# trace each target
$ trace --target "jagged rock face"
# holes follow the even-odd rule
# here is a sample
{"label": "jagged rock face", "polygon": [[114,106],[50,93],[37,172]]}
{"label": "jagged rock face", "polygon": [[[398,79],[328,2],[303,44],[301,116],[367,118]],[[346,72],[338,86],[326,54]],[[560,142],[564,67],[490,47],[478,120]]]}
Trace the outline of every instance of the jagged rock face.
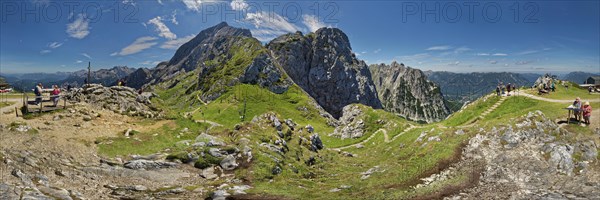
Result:
{"label": "jagged rock face", "polygon": [[372,65],[369,67],[383,107],[387,111],[392,112],[409,119],[417,121],[434,122],[445,119],[450,113],[449,109],[446,106],[440,88],[434,83],[428,80],[421,70],[415,69],[394,62],[389,65],[382,64],[378,65]]}
{"label": "jagged rock face", "polygon": [[127,80],[127,86],[135,88],[141,88],[152,79],[152,75],[150,70],[145,68],[139,68],[128,76]]}
{"label": "jagged rock face", "polygon": [[280,69],[273,65],[269,56],[265,53],[266,54],[261,54],[255,58],[251,64],[246,69],[240,80],[243,83],[253,84],[257,84],[279,94],[284,93],[291,84],[291,83],[288,79],[284,79],[282,71]]}
{"label": "jagged rock face", "polygon": [[292,34],[287,34],[279,37],[270,42],[266,47],[271,51],[275,62],[281,66],[295,83],[297,84],[311,96],[328,112],[336,118],[340,117],[344,106],[354,103],[359,103],[377,108],[381,108],[381,104],[377,96],[375,87],[371,79],[371,75],[365,62],[357,59],[352,52],[350,43],[347,37],[341,30],[333,28],[322,28],[314,33],[304,36],[299,32]]}

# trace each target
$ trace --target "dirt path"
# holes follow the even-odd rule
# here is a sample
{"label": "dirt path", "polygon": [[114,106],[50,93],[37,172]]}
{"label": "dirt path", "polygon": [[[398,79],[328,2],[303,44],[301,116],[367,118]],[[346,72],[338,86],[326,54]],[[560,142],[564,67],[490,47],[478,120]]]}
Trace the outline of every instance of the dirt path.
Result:
{"label": "dirt path", "polygon": [[[574,101],[572,100],[558,100],[545,98],[538,96],[533,95],[524,93],[523,93],[519,95],[525,97],[542,101],[558,103],[571,103]],[[591,129],[595,129],[600,128],[600,117],[600,109],[597,109],[592,111],[592,115],[590,120],[591,124],[589,126]],[[600,102],[600,98],[596,98],[598,99],[582,99],[581,101],[583,102],[587,101],[592,102]]]}
{"label": "dirt path", "polygon": [[363,145],[372,139],[378,132],[382,132],[382,133],[384,136],[384,142],[387,143],[393,142],[395,139],[407,132],[415,128],[419,128],[420,127],[410,125],[410,127],[402,131],[402,132],[395,136],[390,140],[388,135],[387,130],[383,129],[379,129],[366,139],[358,143],[348,145],[336,148],[332,148],[331,150],[339,151],[345,149],[352,147],[356,147],[362,145]]}
{"label": "dirt path", "polygon": [[[550,99],[538,96],[525,93],[519,93],[521,94],[516,94],[513,96],[522,96],[542,101],[558,103],[571,103],[575,100],[562,100]],[[580,101],[584,102],[586,101],[593,102],[600,102],[600,98],[596,98],[598,99],[583,99]]]}
{"label": "dirt path", "polygon": [[[11,105],[0,108],[0,113],[4,113],[5,111],[12,110],[14,111],[14,107],[18,104],[21,103],[22,99],[20,98],[7,98],[6,101],[8,102],[12,102],[12,104]],[[3,97],[2,101],[6,100]]]}

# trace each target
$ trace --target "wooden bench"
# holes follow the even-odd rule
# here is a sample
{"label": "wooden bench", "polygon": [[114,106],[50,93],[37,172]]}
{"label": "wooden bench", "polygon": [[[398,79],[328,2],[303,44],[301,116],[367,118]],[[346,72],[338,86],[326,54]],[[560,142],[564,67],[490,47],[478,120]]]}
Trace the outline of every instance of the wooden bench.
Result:
{"label": "wooden bench", "polygon": [[[48,112],[61,109],[65,109],[67,105],[67,101],[64,99],[64,95],[42,95],[41,97],[35,96],[31,97],[27,94],[23,94],[23,105],[24,109],[23,110],[23,114],[32,113],[36,113]],[[63,101],[63,105],[61,107],[58,103],[57,106],[53,106],[53,99],[54,97],[58,97],[60,102],[61,99]],[[37,98],[41,98],[40,104],[36,104],[36,100]],[[29,100],[32,99],[34,100]]]}

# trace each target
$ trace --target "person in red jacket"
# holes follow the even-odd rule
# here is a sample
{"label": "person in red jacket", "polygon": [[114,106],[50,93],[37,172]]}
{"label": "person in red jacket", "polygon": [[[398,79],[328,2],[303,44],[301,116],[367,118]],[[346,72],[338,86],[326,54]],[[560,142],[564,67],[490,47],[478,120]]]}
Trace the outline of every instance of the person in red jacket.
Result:
{"label": "person in red jacket", "polygon": [[584,122],[585,123],[589,125],[590,124],[590,120],[592,109],[589,102],[585,102],[581,109],[582,109]]}
{"label": "person in red jacket", "polygon": [[59,99],[60,90],[58,86],[57,85],[53,85],[53,91],[51,93],[51,98],[53,101],[53,106],[56,107],[58,103]]}

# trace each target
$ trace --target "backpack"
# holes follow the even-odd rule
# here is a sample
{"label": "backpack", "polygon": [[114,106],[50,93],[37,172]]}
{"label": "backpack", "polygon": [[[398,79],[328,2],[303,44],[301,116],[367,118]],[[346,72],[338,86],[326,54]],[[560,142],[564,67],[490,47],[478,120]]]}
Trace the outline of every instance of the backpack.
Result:
{"label": "backpack", "polygon": [[36,86],[34,90],[34,94],[38,96],[42,95],[41,94],[41,92],[38,86]]}

